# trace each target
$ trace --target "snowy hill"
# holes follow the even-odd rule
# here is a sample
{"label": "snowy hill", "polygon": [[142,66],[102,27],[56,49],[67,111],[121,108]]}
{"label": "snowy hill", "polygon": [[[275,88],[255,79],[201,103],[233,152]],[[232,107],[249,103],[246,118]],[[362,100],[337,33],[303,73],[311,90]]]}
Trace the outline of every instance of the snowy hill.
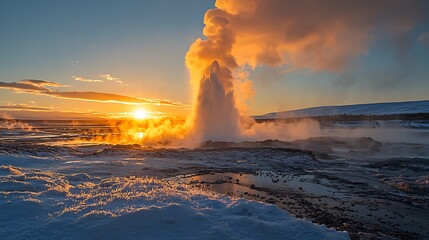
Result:
{"label": "snowy hill", "polygon": [[308,117],[331,115],[349,114],[354,115],[374,115],[395,114],[418,113],[429,113],[429,100],[424,100],[422,101],[394,102],[381,103],[359,104],[353,105],[331,106],[327,106],[315,107],[303,109],[280,112],[269,113],[262,115],[253,117],[256,119],[264,119],[285,118]]}

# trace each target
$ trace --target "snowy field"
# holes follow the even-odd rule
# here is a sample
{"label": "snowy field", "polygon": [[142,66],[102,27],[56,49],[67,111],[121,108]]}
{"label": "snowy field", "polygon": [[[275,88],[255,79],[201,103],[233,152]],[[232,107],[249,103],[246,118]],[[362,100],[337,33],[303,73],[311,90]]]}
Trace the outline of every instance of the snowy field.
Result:
{"label": "snowy field", "polygon": [[[102,153],[91,156],[81,152],[79,147],[72,148],[14,145],[2,147],[0,175],[0,208],[2,215],[0,222],[0,235],[5,239],[168,239],[348,239],[347,233],[340,232],[302,220],[298,219],[275,206],[237,198],[233,198],[208,191],[202,191],[198,188],[166,179],[163,172],[176,168],[182,162],[171,159],[158,165],[156,157],[134,156],[140,151],[125,148],[106,155]],[[162,154],[162,150],[155,150],[152,154]]]}
{"label": "snowy field", "polygon": [[378,103],[360,104],[349,105],[329,106],[315,107],[303,109],[289,111],[279,112],[275,112],[255,117],[259,119],[292,118],[297,117],[310,117],[332,115],[346,114],[359,115],[372,115],[395,114],[404,114],[425,113],[429,113],[429,100],[423,100],[421,101],[395,102]]}
{"label": "snowy field", "polygon": [[0,235],[2,239],[231,239],[349,239],[349,235],[362,238],[421,239],[429,237],[425,227],[429,209],[429,130],[385,122],[385,128],[374,128],[366,123],[344,124],[337,123],[322,127],[320,135],[305,139],[237,143],[209,142],[197,149],[146,148],[138,145],[117,145],[76,142],[72,139],[79,137],[79,127],[61,126],[43,123],[37,128],[2,128],[0,136]]}
{"label": "snowy field", "polygon": [[272,239],[308,239],[347,239],[347,234],[328,229],[294,217],[275,206],[239,199],[233,199],[213,193],[204,192],[192,187],[163,179],[133,176],[109,177],[91,176],[85,173],[59,173],[51,170],[5,166],[1,166],[1,205],[2,219],[0,223],[2,239],[172,239],[263,239],[268,237]]}

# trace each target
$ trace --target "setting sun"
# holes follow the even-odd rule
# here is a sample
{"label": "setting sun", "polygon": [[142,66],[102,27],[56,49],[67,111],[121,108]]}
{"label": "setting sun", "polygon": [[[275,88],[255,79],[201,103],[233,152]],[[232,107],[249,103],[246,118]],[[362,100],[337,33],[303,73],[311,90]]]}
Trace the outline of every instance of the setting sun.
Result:
{"label": "setting sun", "polygon": [[134,114],[134,118],[138,119],[140,120],[145,119],[149,117],[149,113],[144,109],[139,109],[135,111]]}

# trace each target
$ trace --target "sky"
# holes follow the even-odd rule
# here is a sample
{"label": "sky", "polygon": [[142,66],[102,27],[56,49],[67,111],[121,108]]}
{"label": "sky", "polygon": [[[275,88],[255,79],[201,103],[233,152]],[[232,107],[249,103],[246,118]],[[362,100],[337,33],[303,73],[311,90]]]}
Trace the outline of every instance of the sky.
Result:
{"label": "sky", "polygon": [[[191,113],[192,91],[185,56],[193,42],[198,38],[203,38],[204,16],[207,10],[215,8],[215,1],[202,0],[118,1],[109,0],[93,1],[16,0],[0,2],[0,117],[10,116],[17,118],[73,118],[126,116],[140,108],[146,109],[153,116],[173,115],[186,116]],[[231,3],[218,3],[217,7],[230,14],[231,27],[235,32],[236,40],[233,46],[233,53],[240,68],[245,70],[253,88],[253,95],[246,99],[248,112],[253,115],[318,106],[376,102],[418,100],[429,99],[429,24],[426,18],[417,18],[410,23],[406,13],[414,11],[403,7],[392,10],[392,19],[400,19],[389,25],[376,22],[359,22],[358,28],[352,24],[361,18],[371,19],[374,14],[350,14],[348,6],[334,6],[335,12],[317,7],[313,23],[303,9],[301,16],[287,10],[296,8],[286,1],[280,1],[278,16],[270,13],[270,8],[257,8],[256,13],[248,15],[242,0]],[[294,37],[294,42],[305,41],[301,32],[332,41],[330,46],[322,49],[309,45],[298,51],[291,48],[291,42],[275,45],[279,53],[289,58],[273,59],[270,48],[261,48],[268,54],[260,54],[254,59],[247,55],[246,36],[262,36],[256,42],[271,44],[283,41],[283,31]],[[332,25],[331,16],[346,17],[344,26]],[[421,4],[419,10],[429,12],[428,4]],[[316,6],[319,1],[310,2]],[[233,5],[241,3],[241,8]],[[257,31],[267,32],[259,35]]]}

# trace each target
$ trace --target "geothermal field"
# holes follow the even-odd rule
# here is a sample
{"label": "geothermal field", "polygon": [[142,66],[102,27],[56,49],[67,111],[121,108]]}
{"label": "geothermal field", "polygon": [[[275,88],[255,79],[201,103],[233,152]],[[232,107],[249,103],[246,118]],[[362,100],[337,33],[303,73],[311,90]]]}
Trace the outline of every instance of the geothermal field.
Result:
{"label": "geothermal field", "polygon": [[[104,121],[71,122],[67,121],[44,121],[20,122],[5,119],[1,129],[0,159],[1,163],[0,188],[1,235],[3,239],[52,239],[67,238],[90,239],[134,239],[144,236],[150,239],[228,239],[247,239],[337,239],[361,238],[368,239],[423,239],[429,237],[427,226],[428,207],[429,135],[428,122],[418,124],[414,121],[352,121],[315,123],[318,131],[294,139],[232,142],[208,141],[195,148],[175,147],[149,147],[138,144],[114,144],[98,142],[101,137],[114,134],[120,139],[116,126]],[[300,128],[301,121],[288,123],[277,121],[278,129]]]}
{"label": "geothermal field", "polygon": [[165,0],[21,1],[0,1],[0,240],[48,239],[263,240],[429,239],[429,0],[299,0]]}

